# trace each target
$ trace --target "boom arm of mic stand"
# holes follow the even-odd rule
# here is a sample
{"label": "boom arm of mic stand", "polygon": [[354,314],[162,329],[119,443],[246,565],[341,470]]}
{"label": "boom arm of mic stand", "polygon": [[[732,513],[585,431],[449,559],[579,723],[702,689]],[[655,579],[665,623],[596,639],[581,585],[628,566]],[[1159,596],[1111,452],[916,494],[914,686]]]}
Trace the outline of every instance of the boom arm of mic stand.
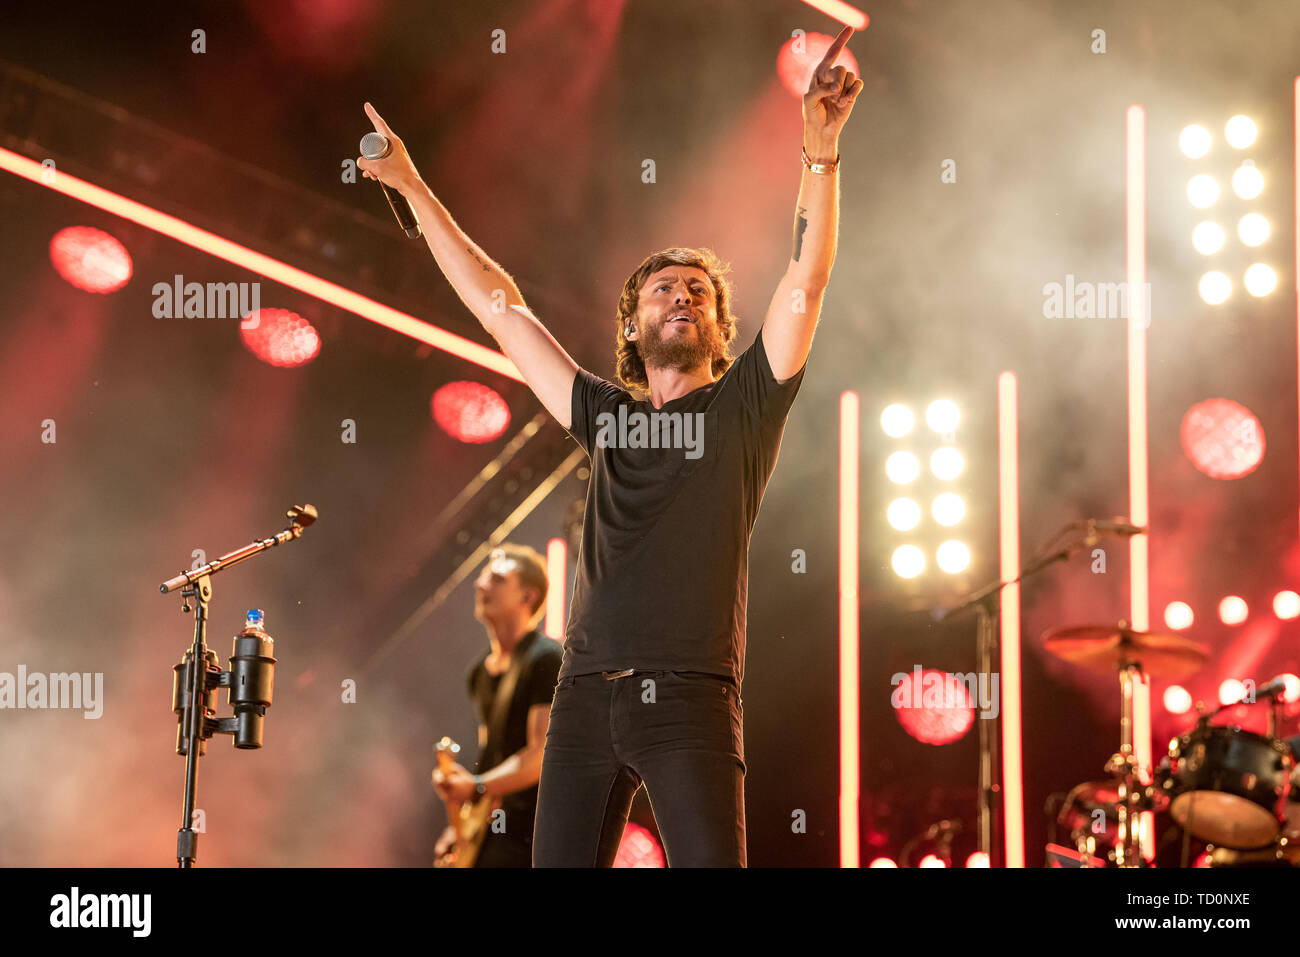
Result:
{"label": "boom arm of mic stand", "polygon": [[1010,582],[1004,582],[998,579],[970,594],[965,601],[942,611],[935,619],[939,621],[946,620],[964,610],[982,603],[990,605],[991,610],[996,610],[996,598],[992,603],[985,600],[999,593],[1006,584],[1018,583],[1053,563],[1066,560],[1081,548],[1089,544],[1090,535],[1081,540],[1072,541],[1054,551],[1043,552],[1064,536],[1081,529],[1085,523],[1074,521],[1065,525],[1045,542],[1036,553],[1039,557],[1030,560]]}
{"label": "boom arm of mic stand", "polygon": [[163,583],[160,587],[161,593],[165,594],[194,582],[206,575],[210,575],[243,561],[269,548],[294,540],[301,536],[304,526],[294,523],[290,527],[270,538],[258,540],[211,561],[197,569],[183,573]]}

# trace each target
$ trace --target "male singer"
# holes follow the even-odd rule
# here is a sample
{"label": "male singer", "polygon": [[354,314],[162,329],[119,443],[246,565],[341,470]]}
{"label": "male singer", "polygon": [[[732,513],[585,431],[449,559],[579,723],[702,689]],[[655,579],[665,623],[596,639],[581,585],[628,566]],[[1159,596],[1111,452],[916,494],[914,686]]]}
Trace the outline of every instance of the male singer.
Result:
{"label": "male singer", "polygon": [[[618,386],[579,368],[528,308],[511,278],[466,235],[421,179],[399,139],[368,103],[367,114],[393,148],[383,160],[357,160],[366,174],[400,191],[413,206],[440,268],[466,304],[521,372],[542,403],[592,458],[592,471],[564,653],[547,732],[533,844],[534,866],[610,866],[617,850],[634,793],[644,782],[671,866],[746,866],[741,680],[743,675],[748,543],[764,490],[775,464],[786,417],[801,381],[834,259],[837,238],[839,135],[864,84],[835,61],[853,31],[846,26],[817,67],[803,100],[803,171],[797,202],[792,255],[754,342],[734,361],[727,346],[737,332],[725,270],[710,251],[674,247],[651,255],[628,278],[618,304],[615,334]],[[504,312],[492,307],[504,295]]]}

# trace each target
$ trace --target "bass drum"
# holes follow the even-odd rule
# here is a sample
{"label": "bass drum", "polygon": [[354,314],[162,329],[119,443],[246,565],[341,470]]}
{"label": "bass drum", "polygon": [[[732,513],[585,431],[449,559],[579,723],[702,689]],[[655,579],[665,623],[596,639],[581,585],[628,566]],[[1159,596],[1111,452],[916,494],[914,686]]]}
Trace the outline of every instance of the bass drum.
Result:
{"label": "bass drum", "polygon": [[1284,742],[1233,727],[1200,726],[1170,743],[1170,767],[1163,786],[1171,793],[1170,814],[1180,826],[1203,841],[1226,848],[1249,849],[1265,847],[1278,838],[1288,798],[1295,760],[1291,749]]}

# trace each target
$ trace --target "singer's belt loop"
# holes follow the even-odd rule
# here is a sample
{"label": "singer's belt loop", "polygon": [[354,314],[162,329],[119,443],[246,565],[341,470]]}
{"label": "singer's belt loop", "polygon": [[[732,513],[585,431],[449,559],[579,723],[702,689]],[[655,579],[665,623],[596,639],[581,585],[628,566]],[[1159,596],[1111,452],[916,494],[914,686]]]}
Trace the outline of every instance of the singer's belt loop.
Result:
{"label": "singer's belt loop", "polygon": [[634,673],[634,669],[627,669],[615,672],[605,671],[601,673],[606,680],[611,680],[629,676]]}

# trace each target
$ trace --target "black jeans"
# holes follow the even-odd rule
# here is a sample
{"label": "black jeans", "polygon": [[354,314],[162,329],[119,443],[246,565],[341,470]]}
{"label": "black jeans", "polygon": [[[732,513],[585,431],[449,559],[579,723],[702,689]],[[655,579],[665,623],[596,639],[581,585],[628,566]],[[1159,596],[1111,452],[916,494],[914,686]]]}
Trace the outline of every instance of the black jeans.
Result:
{"label": "black jeans", "polygon": [[546,738],[533,843],[534,867],[611,867],[618,849],[635,792],[644,782],[670,866],[746,866],[744,800],[743,711],[739,692],[731,678],[695,672],[639,671],[624,677],[607,678],[600,673],[562,678],[556,686]]}

